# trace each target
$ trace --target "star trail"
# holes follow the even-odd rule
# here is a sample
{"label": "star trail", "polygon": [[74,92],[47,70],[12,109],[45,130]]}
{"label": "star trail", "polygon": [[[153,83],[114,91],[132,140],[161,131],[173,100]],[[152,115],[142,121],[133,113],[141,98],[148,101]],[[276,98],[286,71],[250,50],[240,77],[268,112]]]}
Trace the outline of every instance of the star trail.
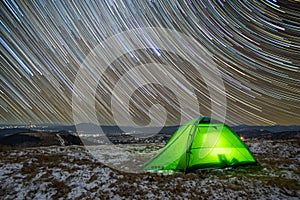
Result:
{"label": "star trail", "polygon": [[[196,104],[202,116],[211,116],[213,103],[219,106],[215,116],[221,116],[221,108],[226,110],[226,123],[234,124],[272,125],[276,124],[291,125],[300,123],[300,1],[294,0],[255,0],[251,1],[201,0],[161,0],[55,1],[26,1],[2,0],[1,5],[1,24],[0,123],[51,123],[74,124],[74,105],[72,101],[78,94],[78,84],[89,86],[89,79],[76,79],[83,66],[92,74],[94,69],[85,62],[98,48],[111,38],[117,38],[116,43],[111,43],[111,49],[120,47],[126,53],[118,56],[101,75],[95,91],[94,106],[99,124],[116,124],[121,117],[131,117],[136,124],[141,125],[151,124],[149,115],[153,110],[153,118],[168,125],[179,124],[181,115],[188,119],[198,114],[186,108]],[[215,65],[224,87],[220,88],[215,79],[204,77]],[[171,30],[180,33],[175,37],[163,37],[159,31],[147,32],[149,27],[159,30]],[[206,65],[206,71],[184,58],[187,54]],[[133,36],[126,38],[121,34],[133,30],[139,30],[136,41]],[[109,58],[115,56],[112,50],[103,51],[100,56]],[[146,48],[132,50],[133,41]],[[225,103],[216,97],[226,95]],[[195,97],[197,101],[189,101],[188,96]],[[188,42],[181,34],[193,39]],[[177,91],[172,91],[173,84],[176,84]],[[113,114],[119,110],[120,114],[117,118]],[[89,110],[82,110],[88,117]],[[96,59],[92,65],[100,64]],[[130,93],[130,99],[124,96]],[[83,108],[76,108],[79,113]]]}

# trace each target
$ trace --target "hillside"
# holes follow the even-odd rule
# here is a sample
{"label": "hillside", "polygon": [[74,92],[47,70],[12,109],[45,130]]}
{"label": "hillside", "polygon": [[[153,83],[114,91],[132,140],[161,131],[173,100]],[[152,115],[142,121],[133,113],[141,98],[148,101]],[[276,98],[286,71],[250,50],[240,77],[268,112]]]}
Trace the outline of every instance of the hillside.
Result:
{"label": "hillside", "polygon": [[79,145],[83,145],[79,137],[76,136],[65,131],[50,131],[52,132],[44,131],[39,131],[27,129],[5,129],[1,131],[0,132],[5,132],[5,134],[2,133],[0,139],[0,145],[5,146],[24,148],[32,147],[55,146],[60,146]]}
{"label": "hillside", "polygon": [[[124,133],[119,127],[113,126],[107,126],[103,129],[105,133],[99,135],[87,132],[81,132],[84,136],[78,137],[78,133],[70,130],[70,126],[53,125],[48,127],[24,128],[6,128],[0,129],[0,145],[14,147],[34,147],[51,146],[55,145],[57,146],[80,145],[91,145],[104,142],[107,143],[107,137],[109,142],[109,143],[118,144],[143,144],[167,142],[173,133],[177,130],[178,126],[167,127],[163,127],[158,134],[151,134],[151,128],[148,127],[135,129],[134,127],[126,127],[131,132]],[[261,127],[253,126],[239,126],[231,128],[239,135],[246,139],[266,139],[270,140],[293,139],[300,139],[300,130],[299,126],[292,126],[288,127],[282,126]],[[91,126],[81,125],[81,130],[85,130],[82,127],[86,127],[86,131],[90,130]],[[92,126],[95,131],[97,126]],[[286,127],[286,131],[282,128]]]}
{"label": "hillside", "polygon": [[[125,171],[132,169],[137,166],[138,160],[150,158],[159,148],[155,145],[125,145],[119,146],[107,144],[106,149],[100,156],[105,165],[100,160],[93,157],[82,147],[76,146],[32,148],[4,151],[0,151],[0,195],[2,199],[104,199],[296,199],[300,199],[300,164],[299,159],[300,145],[299,140],[259,140],[255,141],[249,140],[247,144],[260,164],[253,166],[199,171],[194,173],[168,175],[148,173],[130,173]],[[114,169],[112,164],[117,162],[124,168]],[[116,147],[123,149],[120,155],[116,151]]]}

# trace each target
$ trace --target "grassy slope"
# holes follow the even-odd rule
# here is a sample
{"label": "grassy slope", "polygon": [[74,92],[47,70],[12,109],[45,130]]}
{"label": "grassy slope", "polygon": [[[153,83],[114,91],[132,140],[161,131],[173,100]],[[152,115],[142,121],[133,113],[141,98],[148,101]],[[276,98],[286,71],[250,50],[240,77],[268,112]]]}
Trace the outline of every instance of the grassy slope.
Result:
{"label": "grassy slope", "polygon": [[284,141],[249,141],[248,144],[260,164],[256,166],[242,167],[231,169],[208,170],[194,173],[184,174],[165,175],[144,173],[145,174],[135,174],[118,171],[105,166],[93,158],[81,147],[76,146],[66,147],[56,147],[21,149],[2,149],[0,153],[0,197],[4,197],[4,199],[29,198],[51,198],[55,199],[60,197],[69,198],[87,199],[120,197],[142,199],[164,198],[171,199],[184,197],[191,198],[197,198],[212,199],[219,198],[266,199],[264,198],[272,199],[276,198],[287,199],[298,199],[300,194],[300,177],[299,140],[286,140]]}

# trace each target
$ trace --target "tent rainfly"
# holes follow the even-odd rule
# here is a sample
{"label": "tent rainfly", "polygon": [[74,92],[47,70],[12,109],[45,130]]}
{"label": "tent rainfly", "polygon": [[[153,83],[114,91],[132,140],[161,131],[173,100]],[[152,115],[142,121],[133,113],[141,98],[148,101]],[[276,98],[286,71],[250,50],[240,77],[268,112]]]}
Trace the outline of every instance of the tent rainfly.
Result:
{"label": "tent rainfly", "polygon": [[214,119],[203,117],[191,121],[182,126],[174,133],[165,146],[155,157],[147,162],[144,167],[144,170],[149,171],[167,170],[176,171],[190,171],[198,169],[211,168],[220,168],[239,165],[256,163],[255,159],[247,147],[237,134],[232,131],[228,126]]}

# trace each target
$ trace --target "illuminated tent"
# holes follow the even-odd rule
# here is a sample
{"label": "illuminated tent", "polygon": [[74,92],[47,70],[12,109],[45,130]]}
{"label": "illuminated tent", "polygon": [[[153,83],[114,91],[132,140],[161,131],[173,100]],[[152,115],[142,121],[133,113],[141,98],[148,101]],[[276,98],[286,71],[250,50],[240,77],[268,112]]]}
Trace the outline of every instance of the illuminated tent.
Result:
{"label": "illuminated tent", "polygon": [[165,146],[159,153],[144,166],[144,170],[152,171],[161,170],[189,171],[197,169],[208,168],[219,168],[245,164],[256,163],[255,159],[247,147],[237,134],[232,131],[227,125],[212,119],[204,117],[193,120],[182,126],[174,133]]}

